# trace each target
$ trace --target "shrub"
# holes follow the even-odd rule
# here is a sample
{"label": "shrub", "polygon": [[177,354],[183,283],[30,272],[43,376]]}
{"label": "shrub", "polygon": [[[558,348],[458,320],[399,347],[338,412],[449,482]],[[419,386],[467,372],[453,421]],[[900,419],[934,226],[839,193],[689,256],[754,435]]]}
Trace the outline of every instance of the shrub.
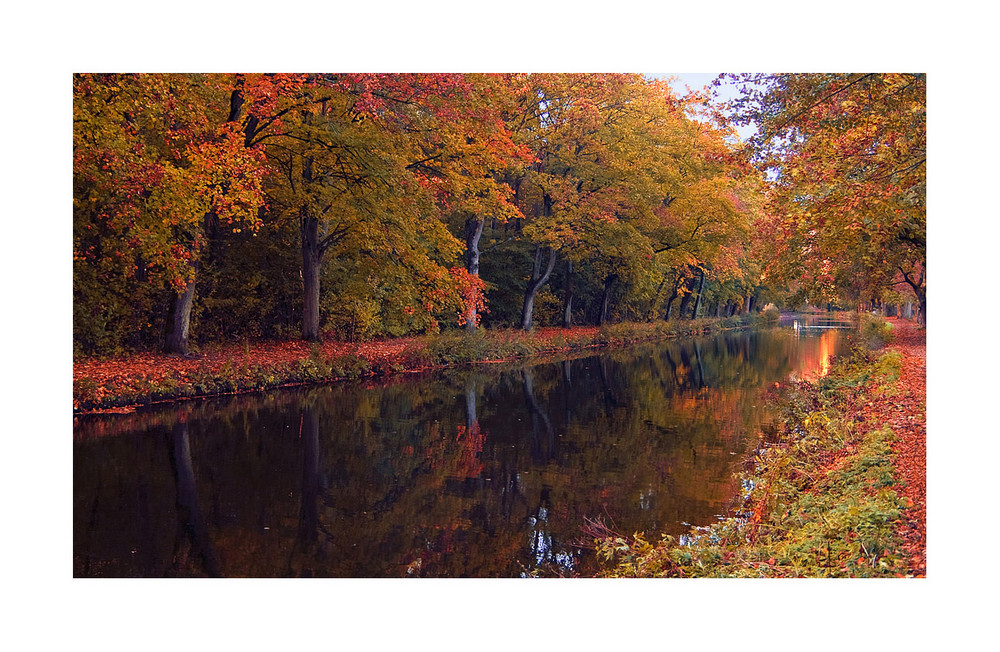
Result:
{"label": "shrub", "polygon": [[770,323],[777,323],[780,318],[780,311],[777,307],[770,305],[762,311],[761,316],[765,322]]}
{"label": "shrub", "polygon": [[887,344],[891,343],[894,338],[893,325],[879,316],[866,313],[861,316],[859,331],[860,340],[863,344],[870,349],[875,350],[883,348]]}

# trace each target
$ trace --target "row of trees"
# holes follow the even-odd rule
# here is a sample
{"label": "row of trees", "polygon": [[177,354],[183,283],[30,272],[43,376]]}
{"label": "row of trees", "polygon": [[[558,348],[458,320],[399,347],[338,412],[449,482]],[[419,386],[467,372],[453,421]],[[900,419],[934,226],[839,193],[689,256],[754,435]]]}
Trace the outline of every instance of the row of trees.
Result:
{"label": "row of trees", "polygon": [[[813,267],[813,257],[830,262],[833,248],[789,235],[788,215],[818,214],[814,203],[854,196],[852,187],[831,191],[843,170],[828,166],[817,177],[809,162],[817,156],[843,156],[837,137],[845,129],[828,118],[796,128],[794,158],[783,155],[777,193],[768,193],[762,170],[775,165],[772,136],[784,138],[780,118],[812,100],[795,84],[751,80],[766,93],[742,102],[743,119],[774,121],[755,162],[734,146],[730,129],[696,116],[706,98],[693,94],[678,98],[666,82],[630,74],[91,74],[74,76],[74,342],[85,353],[164,346],[168,351],[187,352],[190,342],[249,337],[394,336],[451,326],[565,324],[731,313],[783,297],[780,290],[829,283]],[[840,207],[860,221],[896,208],[923,215],[910,190]],[[854,242],[820,224],[822,235],[853,253]],[[922,275],[923,263],[894,258],[908,278]],[[885,130],[911,128],[898,116],[885,121]],[[879,232],[866,251],[877,252],[887,239]],[[894,153],[910,141],[903,137],[885,145]],[[910,238],[922,237],[921,222],[912,223]]]}
{"label": "row of trees", "polygon": [[915,73],[729,75],[744,90],[732,107],[735,121],[759,127],[747,148],[758,168],[771,172],[771,206],[758,226],[763,246],[758,249],[769,281],[791,289],[794,300],[876,307],[895,302],[916,301],[922,321],[926,319],[926,75]]}

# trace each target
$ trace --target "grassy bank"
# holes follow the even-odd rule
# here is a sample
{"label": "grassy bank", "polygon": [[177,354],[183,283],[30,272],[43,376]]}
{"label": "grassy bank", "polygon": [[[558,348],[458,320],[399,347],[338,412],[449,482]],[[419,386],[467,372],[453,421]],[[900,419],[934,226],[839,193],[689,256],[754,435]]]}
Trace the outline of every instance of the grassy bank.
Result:
{"label": "grassy bank", "polygon": [[586,327],[567,329],[551,328],[528,332],[517,330],[480,330],[473,333],[459,332],[362,344],[329,343],[309,344],[302,342],[243,344],[210,348],[191,358],[161,354],[143,354],[107,360],[79,360],[74,362],[73,397],[74,413],[126,409],[155,402],[262,390],[292,385],[326,383],[349,379],[370,378],[451,365],[508,360],[589,348],[624,346],[640,342],[776,323],[777,312],[718,319],[710,318],[669,322],[613,324],[602,328]]}
{"label": "grassy bank", "polygon": [[[897,351],[873,351],[867,347],[855,349],[850,356],[836,363],[828,376],[815,384],[797,383],[775,391],[772,398],[782,409],[785,426],[778,440],[760,446],[740,477],[744,495],[730,517],[680,540],[669,537],[650,542],[641,534],[625,536],[608,533],[598,541],[598,553],[606,563],[605,577],[893,577],[911,574],[899,534],[902,513],[908,506],[894,464],[892,445],[896,435],[893,430],[865,417],[867,406],[897,397],[902,355]],[[892,338],[886,327],[864,325],[876,343]]]}

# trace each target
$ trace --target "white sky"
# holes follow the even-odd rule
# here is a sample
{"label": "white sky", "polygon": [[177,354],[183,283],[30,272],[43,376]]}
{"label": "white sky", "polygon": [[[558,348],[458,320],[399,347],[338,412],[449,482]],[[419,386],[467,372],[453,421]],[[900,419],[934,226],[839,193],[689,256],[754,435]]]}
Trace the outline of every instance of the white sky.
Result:
{"label": "white sky", "polygon": [[[653,73],[649,76],[660,78],[675,78],[670,85],[678,92],[683,93],[689,89],[693,91],[701,90],[715,79],[721,73]],[[723,84],[716,89],[718,93],[718,101],[725,101],[733,99],[738,95],[738,87],[732,84]],[[757,129],[749,127],[739,127],[737,131],[744,140],[754,133]]]}

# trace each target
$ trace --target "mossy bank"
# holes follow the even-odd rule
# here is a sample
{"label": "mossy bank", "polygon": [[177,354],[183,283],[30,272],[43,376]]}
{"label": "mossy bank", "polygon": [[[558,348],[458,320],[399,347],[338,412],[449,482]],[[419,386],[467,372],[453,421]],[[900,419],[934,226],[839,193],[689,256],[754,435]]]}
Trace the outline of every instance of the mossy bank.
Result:
{"label": "mossy bank", "polygon": [[726,519],[680,538],[667,536],[651,541],[642,534],[610,534],[597,540],[597,551],[605,564],[604,577],[895,577],[911,575],[898,532],[902,511],[908,506],[900,491],[902,486],[894,465],[892,444],[895,434],[891,428],[868,425],[862,415],[871,401],[892,400],[901,391],[898,385],[902,356],[898,351],[872,350],[891,339],[891,329],[879,323],[862,324],[862,343],[834,365],[829,375],[815,383],[795,382],[772,392],[771,399],[781,411],[784,427],[776,441],[762,443],[748,461],[740,478],[743,494]]}

